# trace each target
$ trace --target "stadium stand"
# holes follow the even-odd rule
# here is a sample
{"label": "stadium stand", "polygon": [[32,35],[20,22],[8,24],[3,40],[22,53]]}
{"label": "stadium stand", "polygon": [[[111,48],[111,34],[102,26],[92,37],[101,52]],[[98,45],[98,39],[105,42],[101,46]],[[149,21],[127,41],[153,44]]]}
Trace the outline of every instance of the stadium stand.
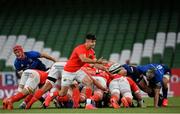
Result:
{"label": "stadium stand", "polygon": [[[48,54],[54,51],[60,52],[58,54],[62,60],[66,60],[66,57],[69,57],[72,50],[76,45],[84,41],[83,37],[86,33],[91,32],[97,34],[97,44],[95,49],[97,57],[102,57],[125,64],[128,59],[130,63],[137,64],[146,64],[151,62],[156,63],[165,63],[172,67],[180,67],[179,55],[180,35],[179,30],[180,32],[180,12],[179,7],[175,1],[168,0],[163,2],[155,0],[146,1],[142,0],[137,0],[129,2],[131,0],[53,0],[29,0],[25,1],[21,0],[12,0],[10,1],[0,0],[0,48],[0,70],[6,66],[12,65],[13,58],[14,58],[10,50],[12,48],[7,46],[17,43],[18,39],[22,39],[22,45],[24,41],[24,48],[28,51],[37,48],[40,50],[47,50]],[[124,50],[128,50],[128,55],[124,58]],[[12,41],[9,45],[9,37],[12,37]],[[23,38],[19,38],[21,34]],[[42,42],[39,44],[36,42]]]}
{"label": "stadium stand", "polygon": [[136,43],[133,45],[133,49],[130,61],[131,64],[140,64],[141,57],[142,53],[143,45],[142,43]]}

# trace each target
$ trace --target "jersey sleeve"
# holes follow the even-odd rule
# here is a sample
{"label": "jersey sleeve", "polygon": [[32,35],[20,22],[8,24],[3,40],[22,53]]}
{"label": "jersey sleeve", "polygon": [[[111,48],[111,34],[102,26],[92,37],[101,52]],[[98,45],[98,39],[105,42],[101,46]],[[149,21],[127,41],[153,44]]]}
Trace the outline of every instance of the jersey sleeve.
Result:
{"label": "jersey sleeve", "polygon": [[42,57],[41,56],[41,54],[39,52],[35,51],[29,51],[31,52],[27,52],[27,54],[29,57],[34,59]]}
{"label": "jersey sleeve", "polygon": [[82,54],[86,54],[86,50],[85,49],[81,47],[77,47],[76,49],[75,47],[75,52],[76,52],[78,56]]}
{"label": "jersey sleeve", "polygon": [[14,62],[14,66],[17,72],[21,70],[22,70],[20,66],[17,61],[16,59]]}
{"label": "jersey sleeve", "polygon": [[161,83],[163,79],[162,80],[163,76],[157,72],[155,74],[155,85],[161,87],[162,85],[162,83]]}

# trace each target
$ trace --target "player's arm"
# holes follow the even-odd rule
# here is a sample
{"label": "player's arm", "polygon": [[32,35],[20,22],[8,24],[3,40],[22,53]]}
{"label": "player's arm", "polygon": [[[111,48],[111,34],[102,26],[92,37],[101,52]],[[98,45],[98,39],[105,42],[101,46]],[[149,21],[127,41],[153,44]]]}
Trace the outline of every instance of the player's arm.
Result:
{"label": "player's arm", "polygon": [[98,81],[93,78],[94,77],[89,76],[93,82],[94,85],[98,88],[104,91],[107,91],[107,88],[104,88]]}
{"label": "player's arm", "polygon": [[103,63],[103,59],[101,58],[97,60],[98,59],[95,59],[87,58],[85,54],[80,54],[79,57],[80,58],[82,62],[87,63],[96,64],[97,63],[102,64]]}
{"label": "player's arm", "polygon": [[57,60],[46,53],[40,53],[40,57],[48,59],[54,62],[57,62]]}
{"label": "player's arm", "polygon": [[19,79],[20,78],[21,78],[23,71],[23,70],[20,65],[21,64],[19,64],[15,61],[14,63],[15,71]]}
{"label": "player's arm", "polygon": [[108,72],[108,67],[107,69],[104,65],[100,64],[92,64],[95,68]]}
{"label": "player's arm", "polygon": [[157,84],[154,90],[155,95],[154,98],[154,107],[158,107],[159,97],[161,87],[158,83],[158,86]]}
{"label": "player's arm", "polygon": [[17,71],[18,74],[21,78],[23,71],[23,70],[19,70],[21,71]]}

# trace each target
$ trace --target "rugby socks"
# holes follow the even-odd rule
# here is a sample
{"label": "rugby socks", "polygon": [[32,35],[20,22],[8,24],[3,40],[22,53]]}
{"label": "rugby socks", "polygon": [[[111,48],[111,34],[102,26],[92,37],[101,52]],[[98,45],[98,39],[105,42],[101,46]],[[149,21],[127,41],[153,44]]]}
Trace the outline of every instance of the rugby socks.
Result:
{"label": "rugby socks", "polygon": [[26,107],[26,109],[29,109],[32,105],[33,103],[37,101],[37,100],[41,98],[41,97],[44,93],[45,92],[41,89],[40,89],[36,91],[34,95],[30,101],[30,103],[29,101]]}
{"label": "rugby socks", "polygon": [[59,95],[59,91],[54,91],[53,93],[49,93],[47,97],[46,98],[44,104],[45,102],[45,106],[49,106],[50,103],[53,98],[58,96]]}
{"label": "rugby socks", "polygon": [[62,96],[60,96],[57,98],[59,102],[66,102],[70,99],[69,98],[66,94],[65,96],[60,97]]}
{"label": "rugby socks", "polygon": [[92,89],[90,87],[86,87],[86,95],[87,99],[91,97],[92,95]]}
{"label": "rugby socks", "polygon": [[11,97],[10,98],[11,102],[15,102],[18,101],[26,96],[26,95],[21,92],[20,92],[15,95]]}
{"label": "rugby socks", "polygon": [[27,96],[26,97],[24,100],[24,101],[26,104],[30,101],[33,96],[33,94],[30,94]]}
{"label": "rugby socks", "polygon": [[110,101],[111,104],[113,108],[117,109],[121,107],[120,106],[118,103],[119,98],[115,95],[112,95]]}
{"label": "rugby socks", "polygon": [[125,97],[130,107],[132,104],[132,99],[128,97]]}
{"label": "rugby socks", "polygon": [[118,97],[114,95],[112,97],[111,95],[111,100],[119,102],[118,101]]}
{"label": "rugby socks", "polygon": [[163,98],[167,99],[168,89],[169,88],[162,88],[163,96]]}
{"label": "rugby socks", "polygon": [[95,101],[95,102],[100,101],[100,96],[97,94],[95,94],[90,98]]}
{"label": "rugby socks", "polygon": [[80,93],[79,88],[75,87],[77,88],[73,88],[72,94],[73,106],[74,108],[78,108],[79,107]]}

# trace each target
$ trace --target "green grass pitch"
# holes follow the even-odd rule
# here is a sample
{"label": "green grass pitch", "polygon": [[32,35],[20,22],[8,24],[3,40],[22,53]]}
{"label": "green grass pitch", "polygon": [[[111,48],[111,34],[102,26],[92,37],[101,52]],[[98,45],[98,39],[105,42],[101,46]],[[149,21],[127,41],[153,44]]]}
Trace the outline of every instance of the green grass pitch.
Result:
{"label": "green grass pitch", "polygon": [[136,113],[180,113],[180,97],[173,97],[169,98],[169,103],[168,107],[154,108],[153,105],[153,99],[151,98],[145,98],[145,103],[147,107],[145,108],[122,108],[118,109],[108,108],[99,108],[95,110],[86,110],[82,108],[78,109],[64,108],[60,108],[58,109],[54,108],[53,103],[50,108],[44,109],[42,109],[38,108],[40,104],[38,102],[33,105],[32,109],[26,110],[22,109],[18,109],[20,102],[15,103],[14,105],[14,109],[12,110],[3,110],[2,107],[2,99],[0,102],[0,114],[5,113],[38,113],[67,113],[65,114],[72,113],[133,113],[131,114]]}

